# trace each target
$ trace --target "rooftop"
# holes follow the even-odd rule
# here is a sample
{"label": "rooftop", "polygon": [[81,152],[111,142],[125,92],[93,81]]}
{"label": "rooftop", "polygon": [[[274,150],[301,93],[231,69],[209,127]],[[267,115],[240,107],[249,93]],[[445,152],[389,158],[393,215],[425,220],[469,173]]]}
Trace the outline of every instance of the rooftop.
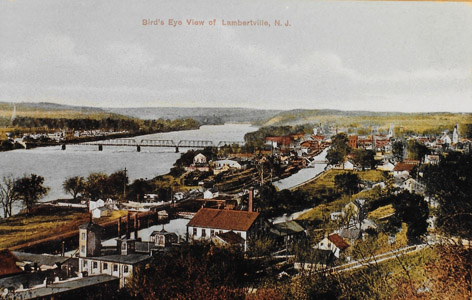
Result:
{"label": "rooftop", "polygon": [[[119,263],[128,264],[136,264],[144,261],[150,258],[150,256],[146,254],[132,254],[124,255],[116,254],[114,255],[110,255],[95,257],[90,257],[89,259],[102,261]],[[83,258],[86,259],[88,258]]]}
{"label": "rooftop", "polygon": [[230,230],[247,231],[253,224],[259,216],[259,213],[255,212],[242,211],[236,210],[225,210],[205,208],[201,208],[192,219],[187,226],[195,227],[199,227],[221,229]]}

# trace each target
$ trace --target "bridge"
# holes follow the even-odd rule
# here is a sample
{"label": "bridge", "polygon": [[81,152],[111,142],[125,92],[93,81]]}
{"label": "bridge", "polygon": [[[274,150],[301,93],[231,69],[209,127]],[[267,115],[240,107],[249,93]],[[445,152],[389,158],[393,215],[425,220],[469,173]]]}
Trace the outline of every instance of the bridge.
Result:
{"label": "bridge", "polygon": [[[205,140],[181,140],[177,143],[172,140],[159,140],[145,139],[138,141],[135,139],[128,138],[130,139],[113,139],[101,141],[97,141],[80,143],[76,143],[75,145],[93,145],[98,146],[98,150],[102,151],[104,146],[129,146],[136,147],[137,151],[140,152],[142,147],[160,147],[175,148],[176,152],[179,152],[179,148],[198,148],[202,149],[208,147],[215,147],[220,148],[226,146],[230,146],[234,145],[243,146],[245,143],[241,141],[222,141],[218,142],[216,147],[213,141]],[[66,150],[66,144],[62,144],[62,150]]]}

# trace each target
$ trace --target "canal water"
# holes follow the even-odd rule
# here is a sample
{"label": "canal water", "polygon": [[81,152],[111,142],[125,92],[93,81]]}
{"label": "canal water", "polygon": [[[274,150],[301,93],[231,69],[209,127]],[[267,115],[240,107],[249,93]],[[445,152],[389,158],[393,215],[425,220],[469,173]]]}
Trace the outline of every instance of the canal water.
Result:
{"label": "canal water", "polygon": [[[0,153],[0,180],[5,176],[11,175],[18,177],[33,173],[45,177],[44,185],[50,188],[49,194],[40,201],[46,201],[71,197],[62,190],[62,185],[65,179],[72,176],[82,176],[86,177],[93,172],[101,172],[109,174],[126,168],[131,181],[140,178],[150,179],[156,176],[168,173],[176,160],[180,157],[180,153],[175,153],[175,148],[164,148],[142,147],[141,152],[137,152],[135,147],[104,146],[103,151],[98,151],[98,146],[84,145],[67,145],[67,149],[63,151],[60,146],[45,147],[25,150],[17,150]],[[142,139],[158,139],[173,140],[176,144],[181,140],[210,140],[216,145],[221,141],[244,141],[244,134],[258,129],[248,124],[227,124],[222,125],[201,126],[199,130],[192,130],[153,134],[134,137],[138,142]],[[20,207],[16,207],[14,214],[18,212]],[[185,147],[180,151],[188,151]]]}

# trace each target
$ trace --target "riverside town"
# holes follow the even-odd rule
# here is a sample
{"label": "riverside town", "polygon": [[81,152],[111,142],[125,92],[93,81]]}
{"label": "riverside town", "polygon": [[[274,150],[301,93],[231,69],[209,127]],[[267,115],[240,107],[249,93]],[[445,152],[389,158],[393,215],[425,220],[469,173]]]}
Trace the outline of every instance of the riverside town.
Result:
{"label": "riverside town", "polygon": [[[74,299],[85,295],[91,299],[133,298],[136,293],[144,295],[151,291],[159,299],[188,298],[195,293],[241,299],[282,292],[294,296],[291,285],[310,279],[317,283],[364,274],[381,266],[396,274],[382,287],[393,294],[400,292],[391,282],[400,283],[405,274],[403,268],[420,259],[433,268],[436,261],[466,243],[470,220],[457,213],[469,212],[465,204],[457,211],[455,206],[468,201],[468,194],[450,193],[457,189],[470,189],[470,170],[472,142],[472,126],[451,115],[439,126],[423,115],[421,123],[405,126],[390,116],[374,124],[362,116],[348,116],[335,122],[326,110],[327,122],[274,126],[242,124],[202,125],[194,120],[155,120],[125,119],[121,116],[104,114],[103,119],[92,122],[86,115],[82,121],[24,118],[21,112],[28,104],[14,106],[16,116],[4,122],[2,148],[12,164],[34,152],[44,160],[71,159],[78,154],[91,161],[113,155],[116,166],[98,172],[79,161],[73,168],[81,172],[55,176],[53,168],[44,167],[36,173],[23,170],[17,176],[2,168],[0,203],[2,211],[0,248],[0,285],[3,299]],[[168,161],[169,168],[153,177],[144,176],[140,159],[153,171],[156,162]],[[350,281],[355,293],[365,293],[354,281]],[[335,284],[321,288],[327,293],[334,293]],[[288,116],[274,111],[273,117],[279,120]],[[415,266],[409,273],[422,272],[423,266]],[[122,170],[116,159],[129,161]],[[372,278],[383,275],[374,272],[364,276]],[[199,284],[187,281],[188,276],[195,278]]]}

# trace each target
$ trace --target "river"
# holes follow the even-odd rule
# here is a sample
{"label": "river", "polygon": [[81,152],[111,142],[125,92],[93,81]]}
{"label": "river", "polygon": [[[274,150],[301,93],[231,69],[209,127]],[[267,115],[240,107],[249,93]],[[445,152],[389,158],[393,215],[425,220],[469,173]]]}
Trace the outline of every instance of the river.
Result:
{"label": "river", "polygon": [[[82,176],[86,177],[93,172],[101,172],[109,174],[127,168],[130,181],[140,178],[152,179],[156,176],[168,173],[176,160],[180,157],[180,153],[175,153],[175,148],[164,148],[142,147],[141,152],[137,152],[135,147],[104,146],[103,151],[98,151],[98,146],[76,145],[67,145],[67,150],[61,150],[60,146],[45,147],[25,150],[24,149],[5,152],[0,153],[0,179],[9,175],[17,177],[34,173],[44,177],[45,179],[44,185],[50,188],[49,193],[40,201],[46,201],[71,197],[62,190],[62,184],[66,178],[73,176]],[[210,140],[216,145],[220,141],[244,141],[244,134],[258,129],[248,124],[226,124],[224,125],[214,125],[202,126],[197,130],[179,131],[146,135],[134,137],[138,141],[142,139],[161,139],[172,140],[177,143],[181,140]],[[180,151],[187,151],[185,147]],[[18,206],[14,212],[18,213]]]}

